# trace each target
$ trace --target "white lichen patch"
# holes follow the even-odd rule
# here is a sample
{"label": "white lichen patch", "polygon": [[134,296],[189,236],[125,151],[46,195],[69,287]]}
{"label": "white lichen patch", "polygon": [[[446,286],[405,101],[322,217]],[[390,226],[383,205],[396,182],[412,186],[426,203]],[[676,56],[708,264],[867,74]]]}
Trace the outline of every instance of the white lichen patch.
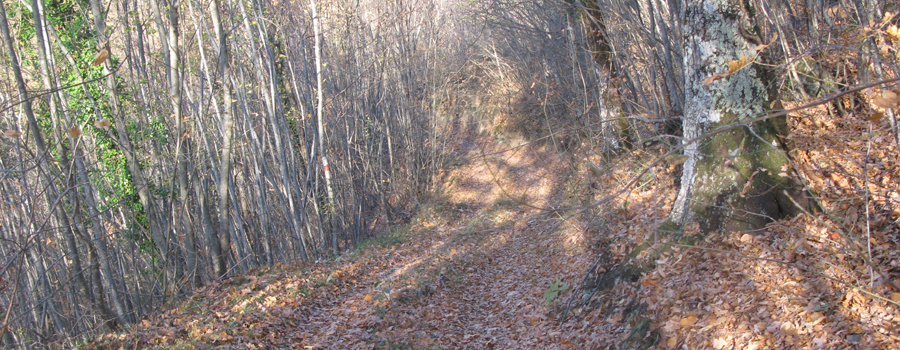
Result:
{"label": "white lichen patch", "polygon": [[709,0],[688,8],[685,30],[685,52],[684,61],[687,79],[686,103],[685,104],[686,114],[692,114],[702,123],[720,123],[724,112],[733,115],[740,121],[764,113],[763,104],[765,93],[765,87],[760,80],[754,67],[747,67],[725,79],[716,81],[711,84],[703,84],[703,80],[715,74],[728,73],[729,62],[746,57],[751,58],[756,56],[755,46],[742,36],[740,28],[744,27],[742,9],[738,2],[726,0]]}
{"label": "white lichen patch", "polygon": [[[755,45],[743,34],[748,26],[742,3],[734,0],[709,0],[701,2],[686,3],[684,34],[685,99],[684,122],[684,140],[691,140],[701,136],[720,124],[738,122],[763,114],[766,89],[754,66],[744,67],[736,72],[729,72],[729,62],[739,60],[743,57],[752,58],[756,57]],[[693,214],[688,201],[698,193],[709,191],[720,193],[719,189],[735,186],[734,174],[710,171],[698,168],[709,165],[702,155],[700,141],[685,146],[685,155],[690,156],[684,165],[681,187],[669,219],[675,222],[689,222]],[[733,73],[729,77],[705,84],[705,80],[714,74]]]}
{"label": "white lichen patch", "polygon": [[735,116],[739,120],[743,120],[755,117],[764,114],[763,101],[766,92],[761,80],[757,77],[756,70],[751,67],[740,71],[726,80],[714,83],[715,87],[713,87],[714,97],[717,107]]}

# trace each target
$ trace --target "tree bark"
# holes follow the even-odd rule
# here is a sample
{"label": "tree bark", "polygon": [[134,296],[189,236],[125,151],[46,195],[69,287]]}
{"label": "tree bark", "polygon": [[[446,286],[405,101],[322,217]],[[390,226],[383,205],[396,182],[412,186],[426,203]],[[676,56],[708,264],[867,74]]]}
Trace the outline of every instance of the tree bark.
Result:
{"label": "tree bark", "polygon": [[220,255],[212,257],[216,264],[215,272],[217,278],[226,277],[227,271],[226,267],[228,253],[231,249],[231,224],[229,203],[230,193],[230,184],[234,128],[231,83],[227,73],[228,67],[228,54],[226,36],[220,17],[220,8],[218,0],[213,0],[212,18],[216,33],[219,51],[218,56],[218,77],[222,86],[223,104],[223,111],[221,121],[221,129],[223,133],[222,150],[218,187],[219,195],[218,210],[220,227],[218,232]]}
{"label": "tree bark", "polygon": [[[126,159],[142,206],[150,226],[150,231],[160,254],[162,265],[170,281],[180,279],[180,276],[172,276],[166,267],[170,263],[177,263],[177,246],[169,246],[168,242],[169,238],[163,220],[158,214],[156,198],[150,191],[149,181],[141,166],[134,146],[128,133],[126,120],[122,114],[116,84],[117,75],[111,70],[110,60],[106,60],[103,64],[103,70],[106,75],[107,92],[109,104],[115,123],[117,140]],[[109,50],[110,46],[106,34],[105,16],[99,0],[91,0],[90,3],[93,20],[98,42],[104,46],[97,48]]]}
{"label": "tree bark", "polygon": [[[805,200],[804,194],[787,175],[791,172],[783,143],[778,137],[787,131],[786,118],[777,118],[742,126],[689,144],[684,150],[689,159],[684,163],[680,190],[670,217],[670,222],[679,226],[697,222],[703,232],[759,229],[769,222],[798,212],[784,191],[802,204]],[[760,65],[752,64],[723,79],[707,84],[704,79],[728,69],[728,61],[757,57],[756,46],[762,44],[755,20],[755,10],[749,3],[735,0],[692,0],[685,3],[684,44],[685,98],[684,140],[691,140],[720,127],[742,123],[748,119],[764,115],[774,96],[767,88],[769,82],[768,73]]]}
{"label": "tree bark", "polygon": [[[319,24],[320,20],[317,13],[315,0],[310,0],[310,8],[313,21],[314,42],[317,89],[316,97],[317,105],[316,110],[318,142],[324,174],[328,202],[327,203],[326,213],[327,221],[331,222],[333,218],[332,214],[335,206],[332,185],[331,173],[326,154],[325,141],[325,134],[323,110],[324,101],[323,94],[323,78],[321,52],[321,44]],[[333,253],[337,254],[338,250],[338,230],[331,229],[332,237],[331,241]]]}
{"label": "tree bark", "polygon": [[195,286],[199,285],[200,281],[197,274],[197,256],[195,251],[194,234],[190,219],[188,203],[188,198],[190,191],[188,177],[190,173],[188,155],[191,146],[189,134],[184,124],[185,117],[182,108],[183,96],[182,92],[183,74],[179,44],[180,32],[178,4],[171,1],[167,6],[169,22],[167,28],[169,34],[165,37],[169,42],[167,46],[169,50],[168,55],[168,92],[175,120],[177,141],[175,152],[175,160],[177,164],[176,172],[179,194],[180,228],[185,237],[185,258],[191,283]]}

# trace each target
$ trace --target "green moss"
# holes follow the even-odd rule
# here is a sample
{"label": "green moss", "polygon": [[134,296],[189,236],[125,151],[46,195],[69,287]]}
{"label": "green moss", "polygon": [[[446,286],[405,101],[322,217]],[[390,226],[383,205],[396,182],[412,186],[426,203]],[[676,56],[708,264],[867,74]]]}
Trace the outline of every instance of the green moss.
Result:
{"label": "green moss", "polygon": [[657,228],[658,239],[660,236],[667,237],[673,234],[679,234],[683,232],[682,227],[675,223],[671,221],[667,220]]}
{"label": "green moss", "polygon": [[403,232],[404,228],[394,228],[388,232],[371,238],[366,239],[359,243],[358,246],[353,249],[354,252],[360,252],[374,246],[381,247],[390,247],[399,244],[405,243],[407,240]]}
{"label": "green moss", "polygon": [[633,326],[629,336],[620,344],[619,348],[624,349],[633,344],[635,345],[634,349],[649,349],[657,345],[660,337],[659,333],[655,331],[651,331],[651,319],[650,319],[639,314],[634,317],[632,322]]}

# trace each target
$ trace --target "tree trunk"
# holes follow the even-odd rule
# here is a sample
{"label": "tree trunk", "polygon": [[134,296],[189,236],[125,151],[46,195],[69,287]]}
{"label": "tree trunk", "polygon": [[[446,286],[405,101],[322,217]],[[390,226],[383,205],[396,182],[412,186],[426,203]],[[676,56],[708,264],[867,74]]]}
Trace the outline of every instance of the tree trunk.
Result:
{"label": "tree trunk", "polygon": [[233,138],[234,129],[231,82],[227,72],[228,68],[228,55],[226,39],[226,35],[220,19],[220,8],[218,0],[214,0],[212,18],[216,33],[219,49],[217,70],[222,84],[223,104],[223,110],[221,122],[221,129],[223,133],[222,151],[218,186],[219,196],[218,210],[219,216],[219,230],[218,234],[220,250],[222,255],[214,258],[216,265],[215,273],[217,278],[225,277],[227,273],[225,266],[227,262],[227,257],[231,248],[231,224],[229,204]]}
{"label": "tree trunk", "polygon": [[[787,131],[786,118],[777,118],[738,127],[692,143],[685,148],[685,154],[690,157],[684,164],[680,190],[669,219],[678,226],[698,222],[703,232],[759,229],[769,222],[796,213],[797,209],[786,195],[785,191],[800,203],[806,202],[803,193],[786,174],[790,174],[789,163],[780,136]],[[704,79],[728,69],[728,61],[738,60],[742,57],[753,58],[757,56],[755,48],[762,43],[755,20],[755,9],[748,3],[735,0],[721,0],[703,1],[692,0],[685,3],[684,45],[685,96],[684,140],[691,140],[723,126],[738,124],[766,113],[768,103],[774,99],[774,94],[768,91],[768,73],[755,63],[725,78],[706,84]]]}
{"label": "tree trunk", "polygon": [[[326,220],[330,223],[332,222],[335,203],[334,198],[330,169],[326,155],[324,122],[323,109],[324,102],[323,93],[323,78],[321,52],[321,43],[319,27],[320,20],[317,13],[315,0],[310,0],[310,8],[313,19],[314,42],[317,88],[316,100],[317,102],[316,114],[317,120],[317,134],[320,153],[322,154],[321,159],[324,173],[327,196]],[[332,229],[332,250],[336,255],[338,252],[338,234],[337,230]]]}
{"label": "tree trunk", "polygon": [[[7,52],[20,97],[23,102],[22,107],[39,153],[43,155],[48,153],[46,145],[32,110],[32,104],[20,67],[11,35],[10,35],[5,6],[0,1],[0,29]],[[120,325],[125,323],[121,316],[125,310],[115,289],[114,279],[109,270],[107,261],[102,260],[106,269],[103,278],[109,289],[118,313],[114,313],[107,308],[103,309],[104,313],[107,318],[107,324],[113,329]],[[48,198],[48,203],[54,203],[60,196],[55,184],[50,178],[45,178],[49,190],[48,195],[57,198]],[[54,209],[61,223],[68,224],[68,217],[60,205]],[[100,307],[105,307],[105,303],[102,290],[91,294]],[[102,251],[102,258],[106,258],[105,242],[98,242],[99,247]],[[42,160],[40,166],[46,169],[46,161]],[[75,251],[77,257],[77,248],[71,246],[71,250]]]}
{"label": "tree trunk", "polygon": [[177,140],[175,154],[175,160],[177,164],[177,180],[179,192],[180,220],[180,227],[184,235],[187,246],[185,253],[188,276],[193,286],[198,286],[200,282],[197,278],[197,256],[195,249],[193,228],[191,224],[188,203],[189,188],[188,177],[190,173],[188,155],[191,145],[189,135],[184,123],[185,116],[182,110],[183,95],[181,90],[183,81],[179,42],[180,31],[178,7],[177,3],[167,3],[169,21],[167,38],[168,42],[168,91],[173,113],[175,120]]}
{"label": "tree trunk", "polygon": [[[40,3],[36,0],[32,0],[31,5],[35,31],[38,47],[37,51],[42,82],[46,91],[55,91],[58,84],[58,76],[53,74],[52,51],[49,44],[49,33],[45,30],[44,12]],[[68,253],[75,268],[75,279],[83,289],[84,294],[92,304],[96,305],[97,301],[93,296],[83,278],[79,253],[74,238],[74,228],[69,227],[67,214],[62,207],[57,207],[54,211],[58,219],[68,228],[65,232],[67,236],[67,242],[71,242]],[[50,94],[49,105],[52,120],[55,126],[54,133],[65,134],[61,131],[62,125],[71,124],[67,122],[69,118],[61,119],[59,113],[66,114],[66,110],[58,107],[65,103],[62,99],[63,93]],[[46,270],[43,262],[44,256],[42,252],[37,257],[33,257],[33,264],[40,269],[39,275],[43,288],[49,291],[47,281]],[[61,145],[65,137],[56,134],[56,138],[59,160],[60,164],[69,164],[70,159],[67,148]],[[76,148],[76,157],[71,159],[81,173],[83,166],[83,159]],[[103,312],[110,310],[107,305],[97,306],[98,311]],[[113,321],[117,316],[110,312],[103,316]],[[46,195],[49,201],[53,195],[60,196],[54,188],[52,196],[48,191]],[[76,194],[67,191],[70,198],[77,202]],[[56,302],[48,300],[51,306],[56,306]],[[90,209],[94,209],[93,202],[89,202]],[[85,196],[94,194],[85,192]],[[90,217],[96,217],[92,213]],[[89,184],[84,180],[80,181]]]}
{"label": "tree trunk", "polygon": [[[169,263],[178,263],[177,254],[177,246],[169,246],[169,236],[162,218],[158,214],[156,198],[150,191],[150,182],[140,164],[139,157],[128,133],[126,120],[121,110],[116,84],[117,74],[111,70],[110,59],[102,63],[107,85],[108,102],[115,121],[116,134],[122,151],[126,158],[133,181],[138,193],[139,199],[149,223],[151,233],[161,257],[162,266],[166,271],[166,275],[170,280],[178,280],[181,276],[172,276],[167,268]],[[93,20],[98,42],[104,46],[97,48],[109,50],[110,46],[106,33],[105,14],[99,0],[91,0],[90,3]]]}

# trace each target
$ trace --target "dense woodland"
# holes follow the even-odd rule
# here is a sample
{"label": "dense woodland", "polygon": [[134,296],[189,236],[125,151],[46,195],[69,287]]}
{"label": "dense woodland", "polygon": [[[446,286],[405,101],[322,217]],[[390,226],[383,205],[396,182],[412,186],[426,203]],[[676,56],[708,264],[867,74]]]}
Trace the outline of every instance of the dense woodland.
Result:
{"label": "dense woodland", "polygon": [[[865,226],[896,245],[900,199],[892,167],[877,177],[883,187],[869,189],[868,167],[863,185],[816,188],[810,172],[826,177],[853,170],[800,169],[787,113],[819,106],[825,116],[872,122],[886,152],[897,151],[898,53],[897,4],[876,0],[793,1],[789,0],[628,1],[610,0],[547,1],[367,0],[349,1],[225,0],[0,0],[2,44],[0,170],[0,341],[9,348],[71,347],[102,332],[122,331],[207,286],[262,269],[336,259],[363,242],[409,224],[453,190],[446,185],[460,153],[486,138],[511,148],[537,145],[568,156],[571,170],[600,178],[624,161],[637,171],[603,190],[544,204],[510,198],[518,204],[590,223],[617,215],[616,202],[657,175],[656,165],[666,163],[675,187],[663,216],[654,214],[652,243],[670,236],[679,244],[694,244],[680,237],[685,232],[754,232],[782,218],[833,214],[847,208],[826,201],[830,193],[865,201]],[[875,255],[852,227],[833,240],[845,241],[872,278],[896,293],[896,257]],[[631,157],[639,150],[656,158]]]}

